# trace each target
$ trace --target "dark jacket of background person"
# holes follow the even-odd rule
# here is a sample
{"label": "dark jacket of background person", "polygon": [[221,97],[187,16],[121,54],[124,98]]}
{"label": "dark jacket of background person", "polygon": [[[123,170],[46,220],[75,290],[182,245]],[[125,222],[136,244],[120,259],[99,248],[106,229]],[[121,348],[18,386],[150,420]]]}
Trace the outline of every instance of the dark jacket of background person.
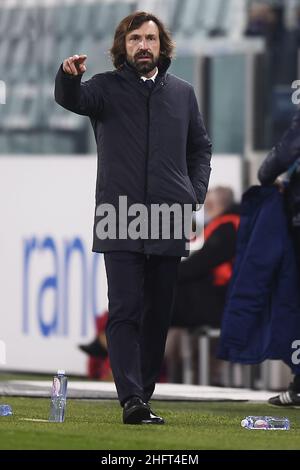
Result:
{"label": "dark jacket of background person", "polygon": [[300,298],[298,274],[295,259],[294,247],[288,229],[288,224],[282,196],[276,187],[260,187],[256,186],[249,189],[245,194],[242,201],[240,229],[238,233],[237,250],[233,275],[223,316],[219,355],[222,359],[244,363],[257,363],[267,359],[280,359],[287,363],[294,372],[300,371],[300,366],[295,366],[291,361],[293,351],[292,344],[294,340],[299,339],[300,331]]}
{"label": "dark jacket of background person", "polygon": [[235,255],[236,245],[237,231],[239,223],[239,217],[237,207],[233,207],[216,217],[207,224],[204,230],[204,244],[202,248],[193,253],[185,260],[181,262],[178,268],[178,281],[174,312],[171,326],[186,327],[209,326],[220,327],[222,313],[224,306],[227,288],[232,274],[233,260]]}
{"label": "dark jacket of background person", "polygon": [[[127,196],[127,206],[140,202],[147,206],[148,212],[151,204],[172,203],[189,204],[203,203],[206,195],[210,172],[211,144],[205,129],[192,86],[186,82],[168,73],[170,59],[166,59],[164,64],[160,67],[154,90],[150,94],[148,89],[138,76],[134,68],[125,63],[123,67],[115,71],[98,74],[89,80],[81,84],[81,75],[74,77],[67,74],[60,68],[56,77],[55,100],[65,108],[76,113],[89,116],[94,130],[98,152],[98,170],[96,188],[96,206],[107,203],[117,208],[119,203],[119,196]],[[188,254],[184,237],[180,240],[130,239],[110,239],[100,240],[95,233],[96,225],[101,218],[95,215],[93,251],[102,252],[121,250],[160,255],[183,256]]]}
{"label": "dark jacket of background person", "polygon": [[293,225],[300,226],[300,161],[298,160],[300,157],[300,109],[295,115],[289,128],[284,134],[279,142],[272,149],[263,162],[258,172],[258,178],[262,185],[269,185],[273,184],[277,177],[281,174],[289,170],[289,181],[286,190],[286,206],[290,220]]}

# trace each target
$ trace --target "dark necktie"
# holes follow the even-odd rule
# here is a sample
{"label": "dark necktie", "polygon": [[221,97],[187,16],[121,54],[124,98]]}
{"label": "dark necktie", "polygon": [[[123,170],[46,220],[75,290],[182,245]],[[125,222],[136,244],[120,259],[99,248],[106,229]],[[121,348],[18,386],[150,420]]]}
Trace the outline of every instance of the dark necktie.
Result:
{"label": "dark necktie", "polygon": [[152,79],[148,79],[144,81],[144,83],[147,87],[149,90],[150,91],[154,88],[155,84],[153,80]]}

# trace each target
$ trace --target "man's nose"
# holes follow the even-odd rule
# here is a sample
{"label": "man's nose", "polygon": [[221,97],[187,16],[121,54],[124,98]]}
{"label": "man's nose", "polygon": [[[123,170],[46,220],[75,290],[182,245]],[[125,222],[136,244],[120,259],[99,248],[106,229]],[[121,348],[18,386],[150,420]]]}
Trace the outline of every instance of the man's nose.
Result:
{"label": "man's nose", "polygon": [[141,38],[141,40],[139,42],[139,48],[142,49],[147,49],[147,40],[145,38]]}

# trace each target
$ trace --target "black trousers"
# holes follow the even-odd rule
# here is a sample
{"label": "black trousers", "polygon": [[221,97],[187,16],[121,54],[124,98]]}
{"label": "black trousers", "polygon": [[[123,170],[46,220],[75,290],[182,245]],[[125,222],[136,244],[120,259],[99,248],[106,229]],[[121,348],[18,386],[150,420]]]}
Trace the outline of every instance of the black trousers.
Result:
{"label": "black trousers", "polygon": [[166,338],[171,319],[177,275],[177,268],[181,257],[146,255],[133,252],[119,252],[106,252],[104,256],[108,285],[109,315],[106,331],[109,357],[119,399],[122,406],[129,397],[134,395],[139,396],[147,403],[153,393],[156,381],[159,376],[164,354]]}

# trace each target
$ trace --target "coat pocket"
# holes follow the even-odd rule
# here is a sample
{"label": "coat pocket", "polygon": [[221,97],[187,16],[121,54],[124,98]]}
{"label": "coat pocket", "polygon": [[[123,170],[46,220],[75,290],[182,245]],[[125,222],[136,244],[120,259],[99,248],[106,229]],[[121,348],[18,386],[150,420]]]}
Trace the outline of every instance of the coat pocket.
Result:
{"label": "coat pocket", "polygon": [[186,175],[185,178],[188,190],[192,197],[195,203],[199,202],[198,201],[195,190],[194,189],[193,185],[188,175]]}

